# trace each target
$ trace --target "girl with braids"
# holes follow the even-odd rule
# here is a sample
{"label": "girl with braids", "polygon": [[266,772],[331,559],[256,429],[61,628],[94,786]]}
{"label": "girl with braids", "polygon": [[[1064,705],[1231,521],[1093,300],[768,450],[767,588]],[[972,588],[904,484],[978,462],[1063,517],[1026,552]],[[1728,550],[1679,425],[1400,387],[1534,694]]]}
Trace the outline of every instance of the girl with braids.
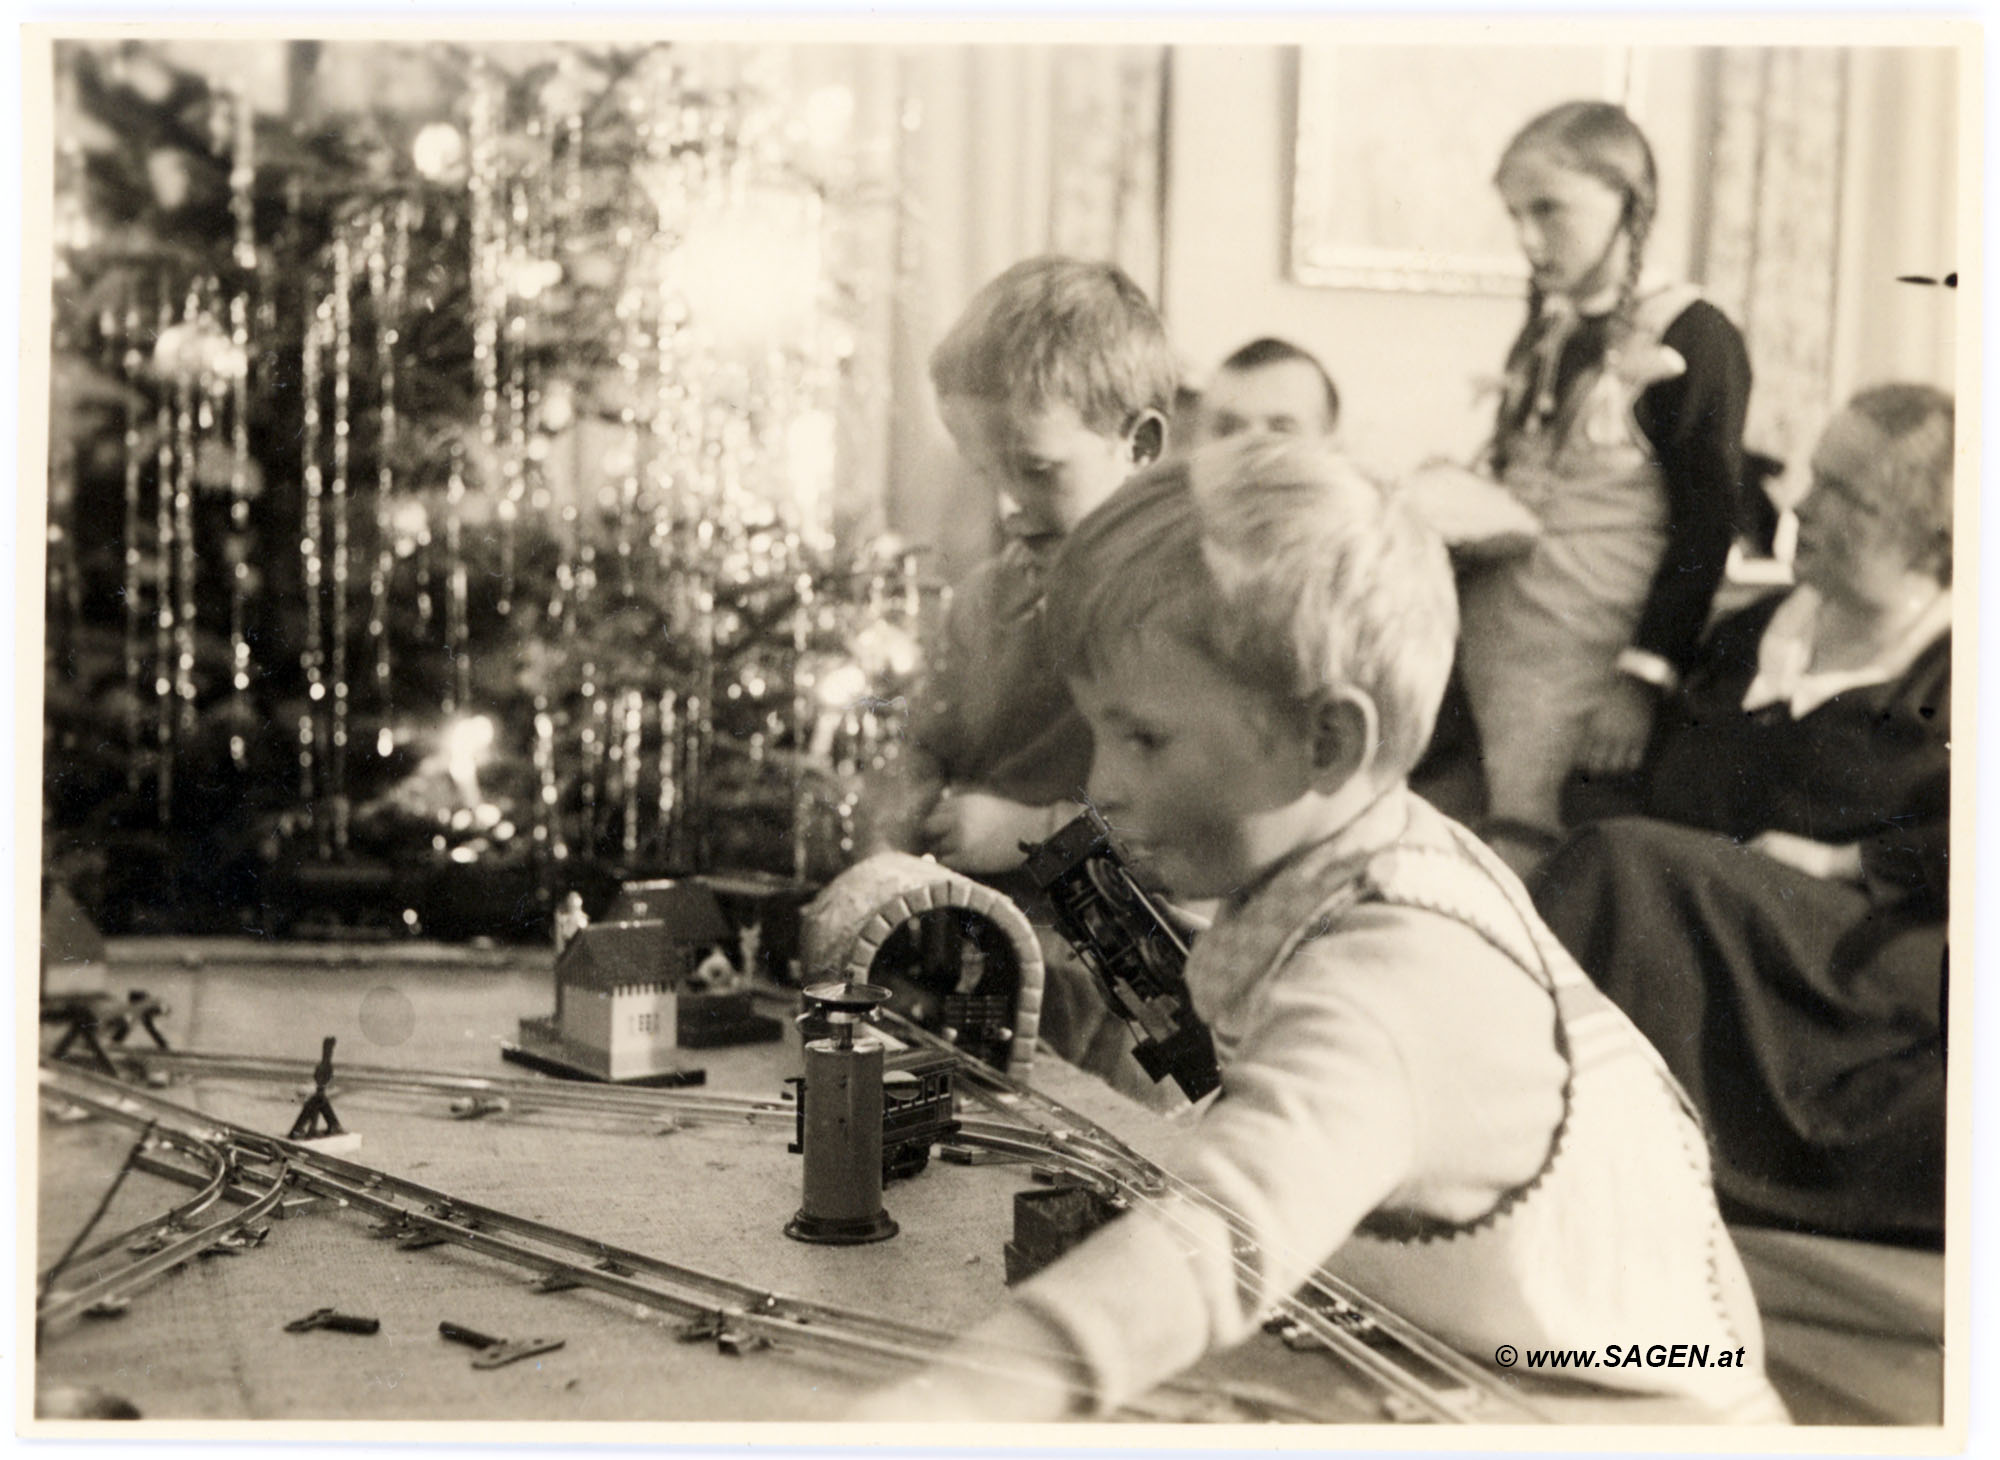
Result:
{"label": "girl with braids", "polygon": [[1646,749],[1659,699],[1691,663],[1733,540],[1750,367],[1740,332],[1691,286],[1643,287],[1640,272],[1657,201],[1656,169],[1647,140],[1621,108],[1605,103],[1573,101],[1535,118],[1509,143],[1494,178],[1532,270],[1528,322],[1511,350],[1488,465],[1543,528],[1529,552],[1472,570],[1462,582],[1461,670],[1487,769],[1489,840],[1516,865],[1530,865],[1559,835],[1561,786],[1572,769],[1611,776],[1636,770]]}

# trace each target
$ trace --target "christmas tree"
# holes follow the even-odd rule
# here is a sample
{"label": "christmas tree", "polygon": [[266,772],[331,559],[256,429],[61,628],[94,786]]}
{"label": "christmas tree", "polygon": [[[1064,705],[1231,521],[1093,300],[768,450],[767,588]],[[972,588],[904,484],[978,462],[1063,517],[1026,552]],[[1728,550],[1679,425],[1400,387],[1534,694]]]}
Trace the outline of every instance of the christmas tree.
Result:
{"label": "christmas tree", "polygon": [[503,934],[538,929],[559,893],[627,877],[735,868],[824,877],[850,853],[856,777],[891,754],[924,606],[912,555],[889,541],[843,542],[834,532],[837,421],[853,337],[825,241],[843,213],[870,205],[806,165],[799,110],[745,49],[371,46],[367,64],[400,68],[409,96],[344,107],[326,102],[328,55],[312,44],[259,48],[283,66],[284,99],[273,107],[223,65],[196,68],[158,42],[66,43],[57,48],[59,103],[45,783],[46,864],[111,930],[325,928]]}

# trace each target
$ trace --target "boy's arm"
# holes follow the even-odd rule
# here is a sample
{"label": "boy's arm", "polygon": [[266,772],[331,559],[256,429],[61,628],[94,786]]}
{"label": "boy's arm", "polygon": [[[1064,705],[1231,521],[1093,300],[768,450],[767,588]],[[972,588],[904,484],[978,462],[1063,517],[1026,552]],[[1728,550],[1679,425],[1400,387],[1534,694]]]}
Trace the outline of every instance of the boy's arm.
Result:
{"label": "boy's arm", "polygon": [[[1207,1197],[1148,1203],[1114,1220],[1064,1258],[1018,1287],[1006,1311],[967,1340],[969,1345],[1039,1329],[1061,1339],[1042,1372],[1070,1376],[1074,1404],[1085,1414],[1111,1410],[1215,1349],[1234,1344],[1343,1245],[1361,1219],[1400,1192],[1440,1184],[1481,1210],[1540,1169],[1562,1114],[1564,1062],[1556,1047],[1550,998],[1469,928],[1441,917],[1363,906],[1330,935],[1305,944],[1260,992],[1257,1018],[1225,1066],[1223,1092],[1193,1126],[1185,1158],[1172,1165]],[[1017,1386],[967,1366],[937,1380],[935,1419],[1019,1418]],[[904,1387],[900,1403],[921,1402],[921,1392]]]}
{"label": "boy's arm", "polygon": [[858,843],[862,856],[890,849],[919,855],[932,849],[927,845],[926,823],[946,785],[943,766],[936,754],[913,737],[884,769],[867,778],[856,814],[859,832]]}
{"label": "boy's arm", "polygon": [[1078,1397],[1089,1387],[1061,1332],[1026,1308],[1011,1304],[953,1348],[944,1359],[905,1380],[874,1392],[847,1413],[847,1420],[866,1423],[927,1422],[980,1419],[990,1423],[1026,1423],[1055,1421],[1080,1416]]}
{"label": "boy's arm", "polygon": [[925,824],[944,789],[953,782],[952,767],[964,761],[967,735],[961,711],[962,691],[957,678],[972,652],[970,637],[990,594],[987,570],[977,570],[955,597],[911,697],[912,709],[901,752],[881,771],[867,778],[857,812],[860,829],[859,843],[864,853],[892,849],[920,855],[932,850]]}
{"label": "boy's arm", "polygon": [[[888,1418],[887,1405],[938,1420],[1022,1418],[1020,1385],[1004,1375],[981,1375],[981,1358],[993,1343],[1029,1332],[1045,1334],[1045,1374],[1064,1377],[1068,1397],[1054,1412],[1105,1413],[1201,1358],[1250,1334],[1269,1307],[1340,1247],[1362,1217],[1386,1200],[1410,1172],[1417,1144],[1418,1111],[1395,1040],[1361,1003],[1344,996],[1336,980],[1315,976],[1270,991],[1268,1009],[1227,1070],[1222,1096],[1200,1117],[1186,1161],[1175,1163],[1211,1200],[1172,1197],[1127,1212],[1019,1288],[1000,1315],[968,1336],[928,1385],[902,1386],[865,1406],[858,1417]],[[1239,1259],[1239,1233],[1250,1238]]]}
{"label": "boy's arm", "polygon": [[1013,871],[1025,861],[1022,844],[1043,842],[1083,811],[1080,803],[1061,801],[1037,807],[984,791],[947,789],[935,801],[924,827],[926,846],[945,865],[972,875],[987,875]]}

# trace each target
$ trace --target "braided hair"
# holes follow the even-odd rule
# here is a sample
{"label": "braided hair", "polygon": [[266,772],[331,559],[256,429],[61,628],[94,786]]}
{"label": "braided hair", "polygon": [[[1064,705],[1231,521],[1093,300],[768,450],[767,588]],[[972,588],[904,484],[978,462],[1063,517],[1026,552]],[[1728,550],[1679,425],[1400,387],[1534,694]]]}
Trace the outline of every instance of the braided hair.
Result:
{"label": "braided hair", "polygon": [[[1540,152],[1561,167],[1588,175],[1619,194],[1624,201],[1621,229],[1628,242],[1626,265],[1610,324],[1613,347],[1632,330],[1646,246],[1658,207],[1658,177],[1652,150],[1642,131],[1619,105],[1598,101],[1570,101],[1532,118],[1507,144],[1495,178],[1517,157],[1531,151]],[[1507,366],[1510,376],[1519,368],[1544,311],[1545,299],[1539,283],[1531,279],[1528,296],[1528,320]],[[1521,423],[1510,419],[1518,402],[1503,401],[1496,439],[1501,441]]]}

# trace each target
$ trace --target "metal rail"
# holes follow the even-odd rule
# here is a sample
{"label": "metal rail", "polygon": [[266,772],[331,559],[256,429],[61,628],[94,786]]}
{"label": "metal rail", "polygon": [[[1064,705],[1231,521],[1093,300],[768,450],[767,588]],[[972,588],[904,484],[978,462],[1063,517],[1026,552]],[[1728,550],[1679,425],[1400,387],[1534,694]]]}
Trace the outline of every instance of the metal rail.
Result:
{"label": "metal rail", "polygon": [[[796,1119],[791,1102],[681,1089],[599,1085],[546,1079],[507,1079],[452,1072],[428,1072],[343,1062],[336,1066],[332,1088],[463,1098],[504,1099],[514,1111],[554,1110],[654,1118],[671,1117],[685,1123],[789,1123]],[[178,1050],[126,1050],[125,1057],[142,1069],[246,1083],[311,1084],[314,1074],[314,1061]]]}
{"label": "metal rail", "polygon": [[[232,1142],[269,1160],[290,1157],[294,1184],[340,1202],[391,1216],[408,1228],[634,1302],[649,1301],[622,1273],[691,1286],[686,1293],[649,1292],[673,1311],[711,1314],[775,1343],[888,1344],[877,1356],[934,1361],[949,1336],[891,1319],[787,1299],[474,1204],[261,1134],[229,1126]],[[1246,1222],[1192,1185],[1170,1174],[1089,1119],[969,1058],[945,1041],[892,1012],[882,1019],[900,1039],[957,1055],[961,1088],[992,1111],[997,1119],[962,1118],[954,1140],[1055,1169],[1126,1205],[1158,1207],[1164,1196],[1177,1196],[1221,1216],[1240,1245],[1255,1240]],[[1440,1341],[1323,1269],[1277,1311],[1412,1412],[1445,1422],[1492,1422],[1491,1401],[1517,1420],[1548,1421],[1552,1416],[1507,1389]],[[674,1089],[619,1088],[344,1064],[336,1079],[354,1088],[404,1094],[505,1099],[509,1111],[557,1110],[685,1124],[739,1123],[793,1129],[797,1112],[792,1102]],[[144,1066],[223,1080],[300,1083],[312,1078],[310,1061],[179,1051],[133,1051],[127,1055]],[[502,1250],[490,1234],[502,1229],[554,1250]],[[1353,1333],[1326,1310],[1372,1325],[1374,1343]],[[81,1076],[131,1097],[132,1088],[79,1070]],[[1240,1248],[1236,1266],[1248,1275],[1251,1266]],[[160,1110],[185,1109],[147,1095]],[[809,1340],[792,1330],[820,1324]],[[409,1207],[384,1198],[385,1190],[397,1192]]]}
{"label": "metal rail", "polygon": [[[236,1173],[236,1162],[226,1145],[202,1133],[160,1125],[155,1138],[195,1155],[208,1169],[191,1175],[201,1184],[195,1198],[173,1210],[75,1256],[59,1270],[43,1274],[44,1295],[36,1307],[37,1326],[55,1323],[98,1306],[124,1301],[147,1282],[200,1255],[269,1212],[282,1197],[287,1167],[281,1162],[268,1190],[256,1196],[244,1209],[178,1237],[168,1235],[221,1199]],[[92,1093],[63,1090],[60,1097],[132,1123],[148,1125],[148,1117],[130,1101],[106,1100]],[[143,1249],[130,1261],[110,1265],[102,1259],[136,1241]],[[163,1238],[163,1245],[151,1249],[147,1239]]]}
{"label": "metal rail", "polygon": [[[161,1214],[70,1256],[66,1261],[39,1274],[37,1290],[47,1294],[57,1276],[79,1277],[112,1253],[146,1243],[158,1234],[186,1229],[186,1224],[227,1194],[231,1168],[225,1152],[206,1142],[190,1142],[190,1148],[204,1157],[209,1169],[194,1198]],[[154,1163],[141,1152],[132,1156],[133,1169],[149,1170]],[[161,1139],[156,1131],[153,1139]]]}
{"label": "metal rail", "polygon": [[[1432,1418],[1459,1423],[1489,1423],[1498,1418],[1482,1406],[1487,1400],[1509,1411],[1508,1418],[1537,1423],[1554,1422],[1547,1411],[1511,1391],[1458,1352],[1322,1267],[1315,1269],[1299,1295],[1289,1295],[1278,1303],[1277,1312],[1370,1378]],[[1256,1251],[1256,1233],[1243,1217],[1190,1182],[1165,1170],[1086,1117],[995,1070],[982,1068],[966,1083],[973,1096],[1013,1121],[1038,1127],[1050,1146],[1120,1187],[1128,1202],[1159,1210],[1162,1197],[1170,1194],[1222,1217],[1235,1243],[1234,1264],[1239,1275],[1254,1277],[1257,1271],[1245,1255]],[[1328,1308],[1356,1313],[1418,1363],[1452,1381],[1449,1389],[1429,1382],[1379,1348],[1346,1330],[1326,1313]],[[880,1017],[898,1036],[929,1047],[952,1048],[947,1042],[891,1010]],[[1134,1170],[1148,1173],[1142,1181],[1131,1178]]]}
{"label": "metal rail", "polygon": [[[515,1264],[564,1286],[585,1288],[706,1325],[695,1336],[718,1336],[730,1330],[778,1346],[920,1366],[941,1361],[1021,1383],[1050,1382],[1052,1352],[994,1346],[974,1355],[953,1351],[950,1333],[866,1312],[792,1297],[622,1248],[460,1198],[285,1140],[239,1127],[77,1067],[44,1065],[41,1074],[43,1097],[63,1100],[129,1123],[154,1122],[184,1147],[213,1142],[227,1150],[234,1179],[247,1186],[269,1182],[251,1209],[196,1235],[213,1246],[213,1232],[239,1227],[273,1206],[288,1183],[351,1209],[379,1216],[390,1229],[423,1235]],[[1174,1413],[1142,1399],[1123,1411],[1135,1418],[1172,1419]],[[1212,1398],[1202,1386],[1167,1385],[1162,1393]],[[160,1162],[159,1174],[202,1181],[199,1171],[178,1172]]]}

